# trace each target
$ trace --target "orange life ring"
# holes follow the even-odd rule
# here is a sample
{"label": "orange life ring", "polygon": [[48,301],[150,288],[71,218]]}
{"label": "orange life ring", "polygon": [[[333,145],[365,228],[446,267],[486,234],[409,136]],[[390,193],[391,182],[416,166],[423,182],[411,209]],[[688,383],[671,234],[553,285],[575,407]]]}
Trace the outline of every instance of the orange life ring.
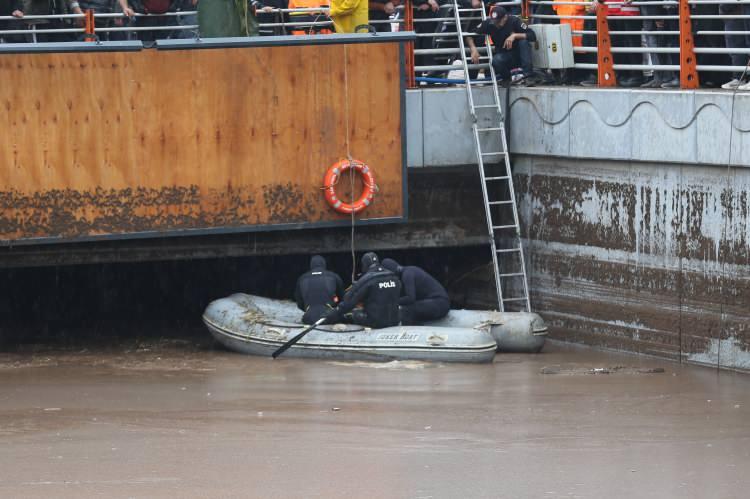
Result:
{"label": "orange life ring", "polygon": [[[355,160],[341,160],[330,167],[327,171],[324,178],[324,192],[327,203],[335,210],[340,213],[348,214],[360,212],[372,203],[377,188],[372,171],[365,163]],[[342,201],[336,196],[335,187],[339,180],[342,173],[353,168],[361,174],[363,178],[364,188],[360,198],[350,204]]]}

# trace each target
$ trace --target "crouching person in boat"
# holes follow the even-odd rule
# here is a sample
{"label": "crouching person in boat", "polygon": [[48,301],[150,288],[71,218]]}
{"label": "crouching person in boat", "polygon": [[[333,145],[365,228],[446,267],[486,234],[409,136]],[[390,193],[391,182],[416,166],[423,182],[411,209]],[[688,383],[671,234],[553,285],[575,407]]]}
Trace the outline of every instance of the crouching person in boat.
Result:
{"label": "crouching person in boat", "polygon": [[[326,322],[331,323],[345,321],[372,328],[384,328],[398,325],[400,320],[398,303],[401,292],[401,282],[395,274],[381,266],[376,253],[368,252],[361,258],[361,268],[363,275],[350,288],[337,308],[328,314]],[[363,303],[363,308],[355,308],[359,303]]]}
{"label": "crouching person in boat", "polygon": [[342,279],[335,273],[327,270],[325,259],[319,255],[313,255],[310,261],[310,270],[301,276],[297,281],[295,292],[295,300],[300,310],[305,312],[302,319],[304,324],[313,324],[325,316],[336,307],[344,293],[344,287]]}
{"label": "crouching person in boat", "polygon": [[400,278],[402,285],[402,296],[399,301],[402,325],[416,325],[431,321],[438,320],[446,316],[450,309],[450,301],[446,290],[437,280],[421,268],[416,266],[400,266],[394,259],[383,259],[382,266],[394,273]]}

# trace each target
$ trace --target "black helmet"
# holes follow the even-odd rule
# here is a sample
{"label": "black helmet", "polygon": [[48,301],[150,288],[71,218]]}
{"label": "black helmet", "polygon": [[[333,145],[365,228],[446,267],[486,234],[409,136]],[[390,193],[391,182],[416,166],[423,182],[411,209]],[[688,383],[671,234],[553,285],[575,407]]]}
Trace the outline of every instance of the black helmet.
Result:
{"label": "black helmet", "polygon": [[379,263],[378,256],[373,252],[367,252],[362,256],[361,261],[361,272],[364,273],[368,271],[370,267]]}
{"label": "black helmet", "polygon": [[312,255],[310,262],[310,270],[326,270],[326,262],[324,258],[320,255]]}
{"label": "black helmet", "polygon": [[395,260],[387,258],[382,261],[382,266],[398,275],[402,273],[403,268]]}

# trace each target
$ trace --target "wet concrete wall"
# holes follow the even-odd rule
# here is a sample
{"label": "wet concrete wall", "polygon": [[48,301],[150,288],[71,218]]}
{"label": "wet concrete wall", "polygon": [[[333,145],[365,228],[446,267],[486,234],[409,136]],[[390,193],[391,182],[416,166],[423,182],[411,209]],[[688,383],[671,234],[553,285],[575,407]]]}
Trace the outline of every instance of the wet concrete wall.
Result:
{"label": "wet concrete wall", "polygon": [[[750,222],[750,95],[714,91],[691,92],[557,88],[528,88],[511,90],[509,134],[524,235],[527,239],[533,307],[549,321],[555,338],[727,368],[750,369]],[[417,91],[406,99],[416,112],[408,125],[409,166],[476,162],[463,89]]]}
{"label": "wet concrete wall", "polygon": [[750,221],[749,214],[750,169],[720,169],[709,167],[624,163],[609,161],[586,161],[555,158],[519,157],[516,161],[516,177],[527,244],[534,306],[551,324],[556,338],[724,367],[750,369]]}

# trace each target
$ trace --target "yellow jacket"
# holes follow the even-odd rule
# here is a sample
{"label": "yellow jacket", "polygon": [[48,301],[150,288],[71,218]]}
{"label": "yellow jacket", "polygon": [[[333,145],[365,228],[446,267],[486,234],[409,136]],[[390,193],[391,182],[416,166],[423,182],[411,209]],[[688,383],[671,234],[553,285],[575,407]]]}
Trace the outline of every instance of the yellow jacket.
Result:
{"label": "yellow jacket", "polygon": [[334,23],[336,33],[354,33],[357,26],[369,24],[369,9],[368,0],[331,0],[330,15]]}

